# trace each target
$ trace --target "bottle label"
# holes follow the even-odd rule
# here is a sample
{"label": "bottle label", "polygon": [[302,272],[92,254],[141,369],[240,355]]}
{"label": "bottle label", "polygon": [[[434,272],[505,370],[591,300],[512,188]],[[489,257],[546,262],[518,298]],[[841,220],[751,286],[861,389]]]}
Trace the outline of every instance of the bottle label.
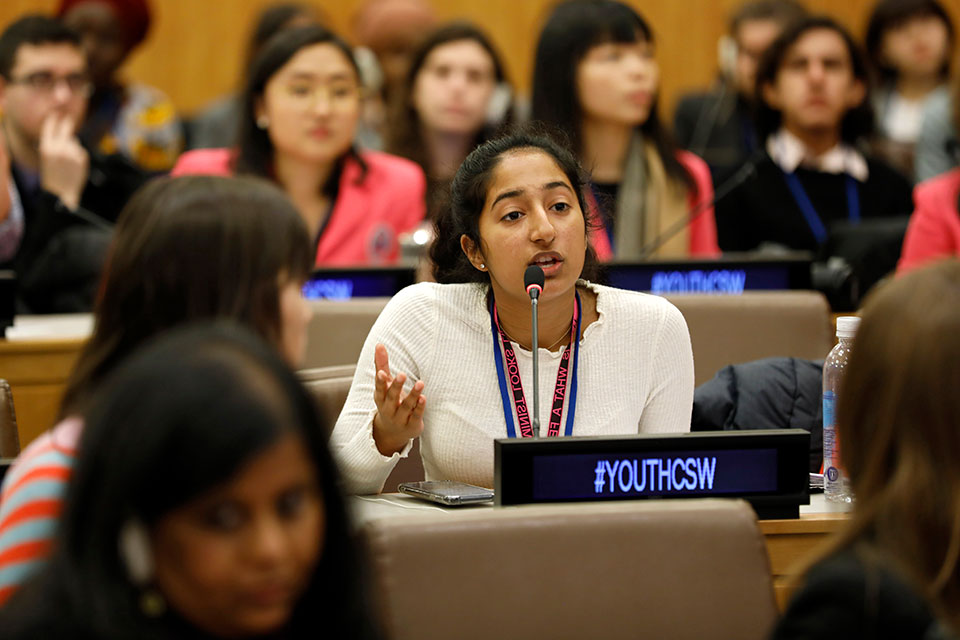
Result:
{"label": "bottle label", "polygon": [[832,391],[823,391],[823,424],[824,428],[835,428],[835,393]]}
{"label": "bottle label", "polygon": [[836,394],[832,391],[824,391],[823,396],[823,449],[824,459],[823,464],[826,477],[829,482],[837,482],[840,478],[839,462],[840,458],[839,442],[836,436],[835,414]]}

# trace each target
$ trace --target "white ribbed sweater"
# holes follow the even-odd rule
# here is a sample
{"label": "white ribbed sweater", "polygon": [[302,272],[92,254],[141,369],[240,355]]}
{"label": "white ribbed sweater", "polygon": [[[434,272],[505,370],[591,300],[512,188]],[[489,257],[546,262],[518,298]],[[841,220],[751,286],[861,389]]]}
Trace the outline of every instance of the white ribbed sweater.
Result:
{"label": "white ribbed sweater", "polygon": [[[407,373],[407,391],[416,379],[424,380],[426,401],[421,451],[427,479],[460,481],[487,487],[493,487],[493,440],[507,435],[494,358],[493,342],[484,286],[473,284],[443,285],[423,282],[400,291],[386,306],[365,340],[351,389],[330,441],[349,493],[367,494],[379,492],[398,459],[410,449],[386,458],[379,453],[373,440],[375,345],[382,342],[387,347],[391,374]],[[580,345],[577,402],[573,435],[596,435],[689,431],[694,381],[694,367],[688,331],[681,313],[664,298],[581,282],[596,293],[599,319],[586,328]],[[540,351],[540,379],[541,433],[545,435],[561,352]],[[514,345],[528,403],[532,410],[532,353]]]}

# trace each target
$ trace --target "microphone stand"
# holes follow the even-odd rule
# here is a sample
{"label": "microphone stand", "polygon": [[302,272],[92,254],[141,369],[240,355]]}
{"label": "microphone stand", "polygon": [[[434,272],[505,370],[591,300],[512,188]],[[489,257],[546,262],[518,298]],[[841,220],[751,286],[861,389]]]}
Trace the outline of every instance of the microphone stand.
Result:
{"label": "microphone stand", "polygon": [[532,357],[533,379],[533,414],[532,418],[533,438],[535,439],[540,437],[539,391],[539,369],[538,365],[539,357],[538,334],[538,297],[532,295],[531,299],[532,337],[532,348],[533,352]]}
{"label": "microphone stand", "polygon": [[710,201],[702,202],[691,210],[683,219],[679,220],[660,234],[657,238],[641,248],[636,260],[642,261],[648,258],[669,240],[691,224],[706,211],[728,196],[732,192],[756,173],[756,165],[762,156],[763,151],[757,151],[749,158],[740,169],[716,189],[714,196]]}

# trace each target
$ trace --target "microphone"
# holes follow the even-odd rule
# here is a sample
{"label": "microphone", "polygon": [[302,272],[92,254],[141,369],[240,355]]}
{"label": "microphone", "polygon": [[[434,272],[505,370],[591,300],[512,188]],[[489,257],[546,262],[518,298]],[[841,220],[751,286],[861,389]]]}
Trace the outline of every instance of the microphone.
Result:
{"label": "microphone", "polygon": [[539,438],[540,430],[539,407],[539,365],[538,326],[538,300],[544,286],[545,276],[542,268],[536,265],[529,265],[524,273],[524,286],[531,300],[532,326],[533,385],[533,407],[532,426],[534,438]]}
{"label": "microphone", "polygon": [[756,164],[764,156],[764,150],[757,149],[747,160],[738,171],[724,181],[716,190],[713,197],[710,201],[701,203],[688,211],[686,216],[660,234],[652,241],[641,248],[638,258],[641,261],[646,259],[668,241],[693,223],[699,216],[725,198],[732,192],[756,174]]}

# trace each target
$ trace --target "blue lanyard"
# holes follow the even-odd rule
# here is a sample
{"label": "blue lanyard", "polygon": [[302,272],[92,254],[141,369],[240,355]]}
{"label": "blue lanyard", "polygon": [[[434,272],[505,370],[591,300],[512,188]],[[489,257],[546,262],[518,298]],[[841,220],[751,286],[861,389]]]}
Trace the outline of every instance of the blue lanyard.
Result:
{"label": "blue lanyard", "polygon": [[[508,437],[512,438],[516,437],[512,405],[509,395],[502,354],[498,341],[500,333],[495,320],[491,302],[490,314],[494,356],[507,432]],[[577,320],[572,342],[574,346],[571,377],[570,382],[570,391],[564,435],[568,436],[572,435],[577,397],[578,381],[578,366],[580,335],[580,331],[582,320],[582,307],[579,293],[575,293],[575,302],[577,309]],[[534,348],[538,348],[535,344]]]}
{"label": "blue lanyard", "polygon": [[[795,173],[784,173],[785,179],[795,201],[802,213],[817,242],[822,244],[827,238],[827,231],[822,220],[816,211],[809,197]],[[848,217],[851,222],[856,223],[860,222],[860,206],[858,190],[855,179],[847,173],[845,183],[848,212]]]}

